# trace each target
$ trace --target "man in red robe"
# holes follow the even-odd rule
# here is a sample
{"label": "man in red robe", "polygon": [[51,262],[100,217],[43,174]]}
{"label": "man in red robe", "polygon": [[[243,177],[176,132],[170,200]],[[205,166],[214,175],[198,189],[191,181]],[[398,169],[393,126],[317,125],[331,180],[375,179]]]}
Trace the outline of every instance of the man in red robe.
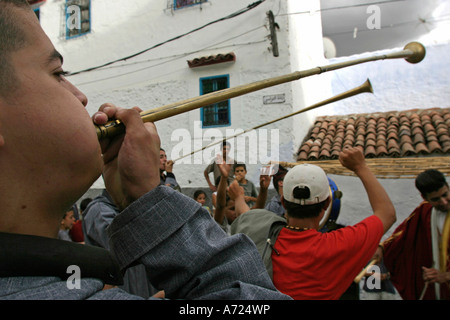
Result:
{"label": "man in red robe", "polygon": [[[450,299],[450,292],[449,288],[450,282],[449,244],[450,214],[450,198],[449,187],[443,174],[435,169],[422,172],[416,179],[416,186],[425,201],[420,204],[396,229],[390,238],[385,241],[381,246],[384,250],[384,263],[390,272],[392,281],[402,298],[406,300],[427,299]],[[435,284],[438,283],[438,295],[436,295]],[[433,237],[436,247],[433,255]],[[432,224],[436,230],[434,233]]]}

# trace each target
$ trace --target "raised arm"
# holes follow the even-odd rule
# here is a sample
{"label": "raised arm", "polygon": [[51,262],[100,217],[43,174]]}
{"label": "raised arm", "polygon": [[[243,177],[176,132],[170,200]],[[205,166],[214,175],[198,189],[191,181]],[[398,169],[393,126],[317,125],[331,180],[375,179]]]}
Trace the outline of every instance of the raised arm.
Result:
{"label": "raised arm", "polygon": [[216,208],[214,214],[214,218],[217,223],[222,224],[225,217],[226,198],[228,183],[228,177],[230,168],[226,164],[226,163],[222,161],[218,161],[216,165],[220,168],[221,175],[219,184],[217,188],[216,204]]}
{"label": "raised arm", "polygon": [[239,184],[236,180],[230,185],[229,190],[229,195],[232,200],[234,200],[235,204],[235,208],[236,218],[240,215],[250,210],[250,209],[245,200],[244,190]]}
{"label": "raised arm", "polygon": [[388,195],[383,187],[367,165],[364,157],[360,149],[356,148],[345,148],[340,154],[339,159],[342,165],[356,174],[362,182],[367,193],[371,207],[375,216],[379,217],[383,224],[384,230],[385,233],[396,221],[396,214],[395,209]]}
{"label": "raised arm", "polygon": [[267,200],[268,190],[271,180],[271,176],[262,174],[261,176],[260,174],[260,190],[257,197],[255,205],[254,204],[253,209],[260,208],[264,208]]}

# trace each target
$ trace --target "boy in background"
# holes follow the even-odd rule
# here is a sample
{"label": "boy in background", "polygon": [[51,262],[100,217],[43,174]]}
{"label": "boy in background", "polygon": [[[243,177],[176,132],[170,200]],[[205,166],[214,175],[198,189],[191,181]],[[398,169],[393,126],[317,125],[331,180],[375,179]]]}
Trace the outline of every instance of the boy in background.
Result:
{"label": "boy in background", "polygon": [[246,179],[247,170],[246,169],[246,165],[243,163],[238,163],[234,165],[234,172],[235,178],[238,182],[240,186],[244,188],[245,201],[249,207],[251,209],[254,205],[258,195],[258,193],[254,184],[254,183]]}

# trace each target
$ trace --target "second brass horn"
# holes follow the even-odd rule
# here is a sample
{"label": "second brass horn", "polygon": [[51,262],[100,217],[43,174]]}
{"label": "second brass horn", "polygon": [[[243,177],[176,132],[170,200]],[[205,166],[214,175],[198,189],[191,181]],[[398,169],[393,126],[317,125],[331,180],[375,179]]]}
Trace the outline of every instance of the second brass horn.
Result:
{"label": "second brass horn", "polygon": [[[418,63],[424,59],[426,51],[424,46],[417,42],[411,42],[404,47],[401,51],[361,58],[318,67],[302,71],[297,71],[289,74],[263,80],[235,87],[213,92],[200,96],[141,112],[141,117],[144,122],[153,122],[209,105],[223,101],[252,92],[310,76],[319,74],[362,63],[379,60],[404,58],[411,63]],[[110,138],[124,132],[125,128],[121,121],[115,120],[101,126],[96,126],[98,139]]]}
{"label": "second brass horn", "polygon": [[325,105],[345,99],[356,95],[362,93],[373,93],[373,89],[371,83],[368,78],[364,83],[359,86],[336,95],[332,97],[297,111],[275,119],[270,121],[251,128],[238,133],[232,136],[227,137],[222,141],[220,140],[210,144],[200,149],[194,151],[189,154],[186,154],[174,160],[174,162],[191,155],[197,152],[202,151],[210,147],[223,142],[223,141],[232,139],[238,136],[260,128],[291,117],[311,110]]}

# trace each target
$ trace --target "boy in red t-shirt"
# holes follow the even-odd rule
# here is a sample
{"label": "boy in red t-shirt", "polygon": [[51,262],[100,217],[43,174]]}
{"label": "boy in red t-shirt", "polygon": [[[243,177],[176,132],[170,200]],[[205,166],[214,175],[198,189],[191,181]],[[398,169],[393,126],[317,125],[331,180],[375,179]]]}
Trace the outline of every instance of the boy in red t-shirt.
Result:
{"label": "boy in red t-shirt", "polygon": [[367,193],[374,214],[353,226],[346,227],[327,233],[318,232],[319,224],[331,200],[328,180],[324,171],[318,166],[307,164],[297,165],[288,172],[284,179],[282,202],[287,211],[287,225],[281,230],[272,251],[273,281],[278,290],[296,299],[339,299],[373,255],[383,234],[392,226],[396,219],[395,210],[389,196],[366,164],[363,154],[358,148],[345,148],[339,158],[342,165],[356,174],[362,182]]}

